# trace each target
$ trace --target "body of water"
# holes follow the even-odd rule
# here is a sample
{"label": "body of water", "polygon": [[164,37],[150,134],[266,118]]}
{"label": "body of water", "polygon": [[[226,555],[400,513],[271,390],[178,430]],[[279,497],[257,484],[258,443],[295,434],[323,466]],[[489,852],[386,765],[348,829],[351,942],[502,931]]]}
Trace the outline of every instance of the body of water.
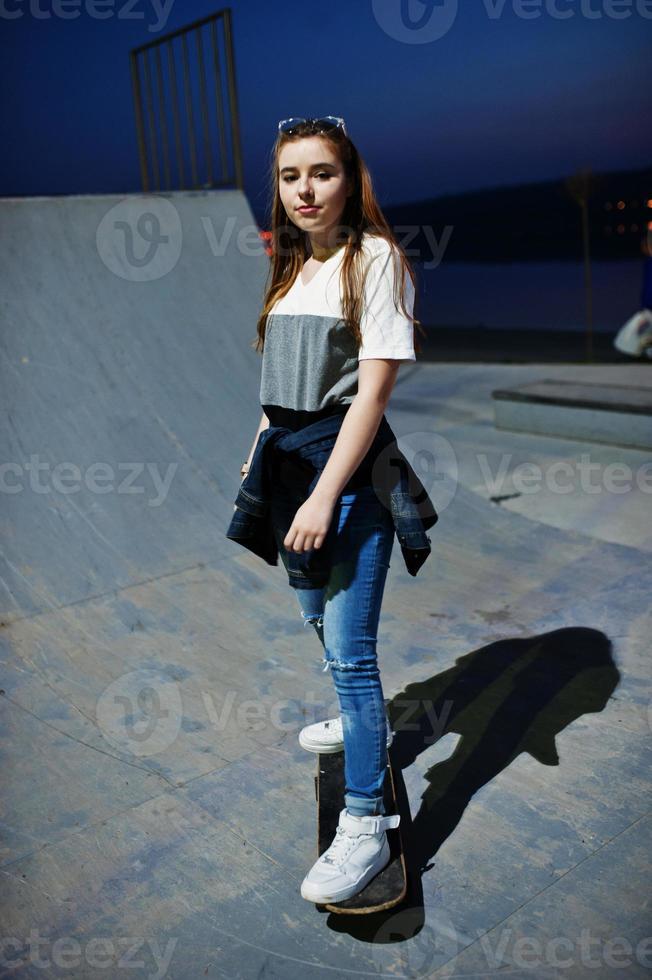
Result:
{"label": "body of water", "polygon": [[[428,270],[415,261],[414,266],[419,286],[419,306],[416,313],[425,326],[462,326],[500,329],[584,331],[586,325],[584,275],[583,263],[556,262],[534,263],[446,263],[445,259],[437,268]],[[640,308],[644,263],[642,255],[640,260],[594,262],[591,267],[593,288],[593,323],[595,332],[615,333]]]}

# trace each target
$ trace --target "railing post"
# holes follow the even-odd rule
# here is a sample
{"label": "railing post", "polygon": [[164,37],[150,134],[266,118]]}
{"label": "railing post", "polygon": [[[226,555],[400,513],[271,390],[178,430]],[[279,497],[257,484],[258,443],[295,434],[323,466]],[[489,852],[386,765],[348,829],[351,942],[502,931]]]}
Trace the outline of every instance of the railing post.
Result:
{"label": "railing post", "polygon": [[130,62],[134,103],[140,167],[142,188],[144,192],[149,191],[149,182],[143,120],[140,82],[137,59],[137,53],[133,51],[130,54]]}
{"label": "railing post", "polygon": [[[143,191],[160,190],[163,181],[167,190],[186,189],[186,158],[189,162],[191,190],[234,185],[241,190],[244,184],[235,74],[231,10],[226,8],[135,48],[130,53],[130,60],[141,178]],[[219,54],[217,27],[218,20],[223,23],[225,54],[224,65],[225,79],[221,79],[221,60]],[[213,136],[208,92],[214,97],[218,139]],[[178,89],[174,40],[179,41],[181,100]],[[212,58],[206,58],[202,35],[203,27],[211,33],[207,41],[212,51]],[[171,152],[171,136],[173,132],[177,175],[172,175]],[[227,88],[230,119],[226,121],[222,84]],[[190,57],[188,35],[195,33],[196,44]],[[167,65],[161,54],[161,45],[167,45]],[[231,154],[227,143],[227,125],[230,129]],[[213,68],[213,81],[207,80],[207,71]],[[221,168],[217,164],[216,155],[221,154]],[[168,85],[164,82],[167,67]],[[155,61],[150,65],[150,52]],[[200,131],[196,131],[196,120]]]}
{"label": "railing post", "polygon": [[236,184],[239,189],[243,189],[243,177],[239,126],[234,64],[233,41],[230,9],[224,10],[225,44],[227,63],[227,75],[231,120],[231,128],[235,170]]}

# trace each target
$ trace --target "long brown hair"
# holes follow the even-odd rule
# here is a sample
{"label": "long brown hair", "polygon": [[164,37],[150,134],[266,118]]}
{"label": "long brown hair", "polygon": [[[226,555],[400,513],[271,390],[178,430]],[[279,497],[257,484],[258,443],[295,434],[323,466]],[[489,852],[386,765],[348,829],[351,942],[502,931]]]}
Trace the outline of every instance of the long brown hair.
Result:
{"label": "long brown hair", "polygon": [[[298,228],[287,215],[279,194],[279,154],[284,145],[316,134],[332,144],[339,156],[348,179],[352,181],[352,193],[348,196],[340,219],[338,241],[345,247],[341,268],[343,322],[352,332],[358,346],[361,342],[360,320],[363,308],[365,278],[369,266],[362,253],[363,233],[377,235],[387,240],[393,248],[393,262],[400,262],[400,273],[395,278],[394,300],[403,315],[412,321],[415,354],[423,350],[416,334],[416,329],[426,336],[420,321],[405,308],[405,283],[407,274],[416,287],[414,271],[385,218],[375,196],[370,172],[350,138],[339,128],[321,132],[310,122],[300,123],[291,135],[280,130],[271,153],[269,200],[271,204],[269,219],[272,252],[262,311],[257,323],[257,338],[252,345],[257,352],[263,351],[267,317],[275,302],[288,292],[309,255],[307,244],[307,233]],[[417,296],[415,287],[415,308]]]}

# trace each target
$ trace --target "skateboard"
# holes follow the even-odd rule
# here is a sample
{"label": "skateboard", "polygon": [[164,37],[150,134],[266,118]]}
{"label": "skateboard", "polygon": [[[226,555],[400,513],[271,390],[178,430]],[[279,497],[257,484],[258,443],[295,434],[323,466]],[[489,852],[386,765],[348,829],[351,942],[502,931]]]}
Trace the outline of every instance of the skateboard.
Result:
{"label": "skateboard", "polygon": [[[358,893],[337,903],[315,903],[320,907],[336,913],[363,914],[386,910],[397,904],[405,897],[407,890],[407,875],[404,850],[400,826],[386,830],[390,851],[390,862]],[[339,814],[344,805],[345,784],[344,767],[344,752],[317,755],[317,774],[315,778],[315,790],[318,812],[318,857],[332,844],[338,824]],[[389,753],[384,786],[384,799],[385,815],[397,814],[396,789],[390,754]]]}

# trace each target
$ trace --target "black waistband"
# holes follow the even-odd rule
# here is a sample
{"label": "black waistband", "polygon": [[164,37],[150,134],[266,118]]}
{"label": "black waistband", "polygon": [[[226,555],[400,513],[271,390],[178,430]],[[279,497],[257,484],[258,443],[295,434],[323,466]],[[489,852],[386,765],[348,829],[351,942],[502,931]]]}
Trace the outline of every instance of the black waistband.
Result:
{"label": "black waistband", "polygon": [[321,419],[338,414],[346,414],[350,406],[349,404],[328,405],[323,409],[315,411],[294,410],[274,405],[261,405],[272,426],[283,426],[295,432]]}
{"label": "black waistband", "polygon": [[[351,404],[341,404],[331,405],[317,411],[294,410],[274,405],[265,405],[261,406],[273,426],[283,426],[295,432],[323,418],[339,414],[346,414]],[[363,459],[341,492],[347,493],[360,488],[370,486],[373,461],[370,448],[367,458]],[[273,478],[278,478],[280,474],[278,461],[273,464]]]}

